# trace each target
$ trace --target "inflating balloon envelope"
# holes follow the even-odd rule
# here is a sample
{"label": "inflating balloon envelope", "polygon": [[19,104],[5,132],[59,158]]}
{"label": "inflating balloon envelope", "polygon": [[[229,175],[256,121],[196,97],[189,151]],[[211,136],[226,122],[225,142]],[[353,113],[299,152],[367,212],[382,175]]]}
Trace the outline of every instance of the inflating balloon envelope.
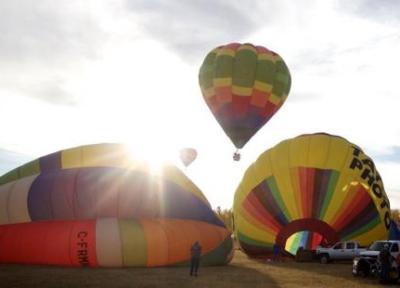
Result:
{"label": "inflating balloon envelope", "polygon": [[224,224],[213,211],[204,195],[186,175],[176,167],[172,165],[163,166],[155,175],[146,164],[131,159],[130,152],[121,144],[98,144],[77,147],[56,152],[39,158],[17,168],[0,177],[0,263],[38,264],[72,266],[133,267],[148,267],[178,265],[183,265],[190,260],[190,248],[194,241],[199,241],[203,248],[202,260],[203,265],[215,265],[228,263],[232,256],[232,241],[230,235]]}
{"label": "inflating balloon envelope", "polygon": [[291,254],[295,254],[298,248],[313,250],[320,244],[332,244],[339,240],[355,240],[365,247],[375,240],[387,239],[390,222],[390,204],[385,192],[382,180],[372,160],[360,148],[341,137],[319,133],[318,134],[304,135],[283,141],[274,147],[264,152],[246,171],[236,191],[234,202],[235,231],[239,244],[246,253],[252,255],[272,254],[274,245],[278,244]]}

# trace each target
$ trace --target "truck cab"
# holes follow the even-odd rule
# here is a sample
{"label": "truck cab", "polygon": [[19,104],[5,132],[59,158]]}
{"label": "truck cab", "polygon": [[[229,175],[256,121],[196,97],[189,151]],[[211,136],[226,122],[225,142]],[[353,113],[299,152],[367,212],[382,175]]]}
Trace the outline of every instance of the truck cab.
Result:
{"label": "truck cab", "polygon": [[[352,272],[354,276],[359,276],[359,275],[364,277],[370,275],[376,275],[379,268],[378,257],[380,252],[382,251],[385,244],[389,244],[389,249],[391,256],[395,259],[399,255],[400,251],[400,240],[380,240],[374,242],[368,247],[366,251],[361,252],[359,256],[353,259],[353,267]],[[397,266],[394,260],[393,262],[393,268],[397,270]]]}
{"label": "truck cab", "polygon": [[361,248],[358,242],[354,241],[342,241],[338,242],[331,247],[328,248],[318,247],[317,246],[316,253],[319,257],[321,264],[325,264],[331,261],[338,260],[350,260],[358,256],[362,252],[366,250],[365,248]]}
{"label": "truck cab", "polygon": [[370,257],[377,258],[379,254],[383,249],[383,248],[386,243],[389,244],[389,250],[391,254],[394,258],[396,258],[400,251],[400,241],[395,240],[391,240],[385,241],[387,240],[382,240],[380,241],[376,241],[371,244],[368,248],[359,255],[361,257]]}

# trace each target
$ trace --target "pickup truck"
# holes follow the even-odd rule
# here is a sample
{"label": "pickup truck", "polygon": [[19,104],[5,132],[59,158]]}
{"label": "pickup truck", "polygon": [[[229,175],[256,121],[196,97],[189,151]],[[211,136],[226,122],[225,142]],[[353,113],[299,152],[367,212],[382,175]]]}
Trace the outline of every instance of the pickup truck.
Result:
{"label": "pickup truck", "polygon": [[338,242],[331,247],[325,248],[318,246],[316,250],[316,253],[320,260],[320,263],[325,264],[331,261],[336,260],[351,260],[356,257],[362,252],[367,249],[360,247],[359,243],[354,241],[344,241],[342,242]]}
{"label": "pickup truck", "polygon": [[[361,276],[365,277],[369,275],[377,275],[380,269],[378,261],[378,257],[380,252],[383,248],[386,243],[389,244],[389,250],[394,260],[397,257],[400,252],[400,240],[380,240],[372,243],[365,251],[361,252],[359,256],[353,259],[353,265],[352,274],[355,276]],[[395,269],[397,268],[395,261],[393,261],[392,268]]]}

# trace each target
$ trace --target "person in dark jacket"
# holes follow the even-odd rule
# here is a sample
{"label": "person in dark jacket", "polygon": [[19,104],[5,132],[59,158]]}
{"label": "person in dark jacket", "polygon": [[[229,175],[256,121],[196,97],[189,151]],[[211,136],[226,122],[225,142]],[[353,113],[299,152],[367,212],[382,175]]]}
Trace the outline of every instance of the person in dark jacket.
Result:
{"label": "person in dark jacket", "polygon": [[396,257],[395,259],[394,257],[394,263],[396,264],[397,272],[397,277],[400,281],[400,252]]}
{"label": "person in dark jacket", "polygon": [[273,249],[273,261],[278,261],[279,263],[280,259],[281,248],[279,244],[274,244]]}
{"label": "person in dark jacket", "polygon": [[202,248],[199,243],[198,241],[195,241],[191,247],[191,258],[190,275],[193,276],[197,277],[197,272],[199,267]]}
{"label": "person in dark jacket", "polygon": [[380,279],[380,283],[385,284],[389,283],[390,278],[391,260],[391,255],[389,249],[389,245],[386,243],[385,243],[383,248],[380,252],[378,257],[381,267]]}

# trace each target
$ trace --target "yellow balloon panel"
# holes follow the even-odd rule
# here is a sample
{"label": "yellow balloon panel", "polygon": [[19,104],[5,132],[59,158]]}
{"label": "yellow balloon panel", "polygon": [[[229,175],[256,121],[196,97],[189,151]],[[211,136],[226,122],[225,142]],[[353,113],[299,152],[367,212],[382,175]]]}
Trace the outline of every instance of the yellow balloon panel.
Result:
{"label": "yellow balloon panel", "polygon": [[317,245],[330,243],[340,240],[358,240],[365,245],[377,239],[387,238],[390,221],[390,207],[381,178],[372,160],[360,148],[341,137],[322,133],[303,135],[283,141],[265,152],[247,170],[236,192],[234,207],[236,219],[235,233],[243,249],[250,254],[262,254],[272,252],[272,247],[268,248],[262,240],[261,228],[269,235],[268,239],[289,251],[296,251],[297,244],[307,249],[314,249]]}

